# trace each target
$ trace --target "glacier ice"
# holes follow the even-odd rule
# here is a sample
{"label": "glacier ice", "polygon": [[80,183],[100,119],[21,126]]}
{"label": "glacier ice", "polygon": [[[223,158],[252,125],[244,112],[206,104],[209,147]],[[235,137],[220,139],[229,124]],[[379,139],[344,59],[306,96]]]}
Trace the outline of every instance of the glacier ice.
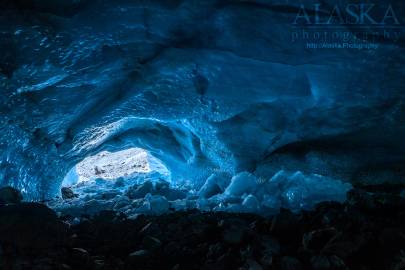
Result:
{"label": "glacier ice", "polygon": [[209,177],[208,177],[204,184],[200,189],[198,193],[198,195],[202,198],[209,198],[217,194],[222,193],[229,184],[230,180],[228,179],[230,178],[225,175],[215,174],[213,174]]}
{"label": "glacier ice", "polygon": [[249,212],[257,212],[259,210],[260,204],[256,197],[254,195],[250,194],[249,195],[245,197],[242,203],[242,207],[243,207],[249,210]]}
{"label": "glacier ice", "polygon": [[147,194],[152,192],[153,186],[152,182],[148,181],[138,186],[132,186],[127,189],[126,194],[129,198],[134,199],[144,198],[146,195]]}
{"label": "glacier ice", "polygon": [[[152,196],[162,195],[177,208],[199,206],[205,209],[241,209],[255,204],[254,196],[259,203],[259,210],[286,207],[294,209],[310,207],[315,202],[332,199],[341,200],[347,187],[341,181],[357,185],[401,184],[404,180],[405,150],[403,146],[405,106],[404,90],[403,43],[378,42],[379,50],[307,50],[303,41],[292,42],[289,30],[295,15],[289,11],[297,6],[287,1],[227,1],[219,6],[218,1],[123,1],[89,1],[84,5],[76,5],[77,1],[63,1],[62,8],[47,1],[36,1],[38,6],[33,10],[21,1],[21,5],[29,12],[31,20],[22,19],[7,8],[1,9],[0,60],[0,186],[9,185],[21,190],[26,200],[42,201],[55,199],[62,185],[77,185],[79,176],[76,165],[87,158],[106,151],[112,153],[135,148],[143,149],[156,159],[148,160],[151,166],[166,168],[167,174],[141,175],[106,183],[92,179],[87,183],[75,187],[83,195],[77,202],[84,205],[82,198],[115,190],[124,193],[129,184],[137,186],[148,180],[167,180],[171,186],[153,187]],[[129,200],[144,200],[143,193]],[[96,202],[91,202],[89,208],[102,207]],[[284,8],[274,8],[273,4],[282,3]],[[250,22],[241,26],[240,21]]]}
{"label": "glacier ice", "polygon": [[226,189],[224,193],[228,196],[234,196],[236,197],[244,195],[242,194],[247,194],[253,191],[253,190],[257,185],[257,179],[251,174],[247,172],[241,172],[233,177],[230,184]]}
{"label": "glacier ice", "polygon": [[266,215],[277,213],[280,208],[288,208],[295,211],[303,209],[311,209],[316,204],[323,201],[336,201],[341,202],[345,200],[347,192],[351,189],[351,185],[328,177],[313,174],[307,175],[300,172],[290,172],[281,170],[270,179],[261,180],[252,174],[247,172],[238,173],[229,182],[229,178],[212,175],[207,178],[205,186],[221,184],[228,182],[228,186],[222,190],[215,188],[216,195],[206,196],[201,192],[209,189],[203,189],[199,191],[192,190],[161,180],[144,179],[143,181],[130,179],[120,179],[123,183],[118,186],[111,181],[100,179],[80,183],[72,187],[80,197],[69,200],[55,199],[48,202],[48,205],[63,215],[67,214],[78,217],[82,214],[92,214],[102,210],[115,210],[126,214],[131,217],[135,217],[140,214],[161,214],[174,210],[181,210],[198,209],[206,211],[250,212]]}
{"label": "glacier ice", "polygon": [[168,211],[169,207],[169,203],[167,199],[164,196],[147,194],[147,196],[145,196],[147,206],[149,211],[154,214],[158,214],[163,213]]}
{"label": "glacier ice", "polygon": [[[277,194],[282,206],[286,208],[299,209],[297,208],[308,209],[319,202],[329,200],[336,201],[344,201],[346,197],[346,193],[351,188],[350,184],[345,183],[326,177],[314,174],[307,176],[300,172],[291,173],[284,171],[280,171],[268,181],[266,188],[271,196]],[[276,192],[271,192],[271,190],[276,190]]]}
{"label": "glacier ice", "polygon": [[[277,211],[281,207],[295,210],[304,209],[310,209],[316,204],[323,201],[336,201],[341,202],[345,200],[346,194],[352,187],[350,184],[342,182],[338,180],[315,174],[306,175],[299,171],[295,172],[290,172],[282,170],[266,181],[260,180],[254,176],[245,172],[239,174],[234,177],[235,182],[231,182],[224,194],[219,196],[222,205],[222,209],[234,211],[265,212],[272,212]],[[250,181],[238,181],[247,177]],[[239,197],[244,199],[241,205]],[[235,190],[238,192],[229,192]]]}

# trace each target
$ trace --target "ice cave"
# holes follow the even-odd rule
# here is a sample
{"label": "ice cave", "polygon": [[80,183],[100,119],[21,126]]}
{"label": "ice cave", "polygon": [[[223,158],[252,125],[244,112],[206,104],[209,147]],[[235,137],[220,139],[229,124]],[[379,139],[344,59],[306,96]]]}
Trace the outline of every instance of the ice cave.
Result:
{"label": "ice cave", "polygon": [[[290,269],[405,269],[405,79],[404,54],[405,4],[400,0],[376,4],[366,1],[358,5],[354,1],[258,0],[3,0],[0,6],[0,269]],[[343,21],[336,9],[347,12]]]}

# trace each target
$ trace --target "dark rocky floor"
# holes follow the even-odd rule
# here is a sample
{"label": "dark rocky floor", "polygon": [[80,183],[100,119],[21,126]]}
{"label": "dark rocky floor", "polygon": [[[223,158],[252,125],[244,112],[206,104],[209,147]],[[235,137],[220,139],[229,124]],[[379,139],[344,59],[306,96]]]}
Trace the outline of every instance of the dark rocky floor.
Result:
{"label": "dark rocky floor", "polygon": [[339,269],[405,269],[405,200],[397,195],[371,194],[360,191],[351,191],[345,204],[331,203],[322,203],[313,211],[294,214],[287,210],[281,210],[280,214],[267,218],[249,214],[235,214],[218,212],[204,213],[196,211],[175,212],[159,216],[140,216],[134,220],[127,219],[124,215],[113,212],[102,212],[92,217],[83,217],[79,224],[71,225],[68,217],[58,218],[54,212],[42,204],[30,203],[19,203],[0,206],[0,269],[166,269]]}

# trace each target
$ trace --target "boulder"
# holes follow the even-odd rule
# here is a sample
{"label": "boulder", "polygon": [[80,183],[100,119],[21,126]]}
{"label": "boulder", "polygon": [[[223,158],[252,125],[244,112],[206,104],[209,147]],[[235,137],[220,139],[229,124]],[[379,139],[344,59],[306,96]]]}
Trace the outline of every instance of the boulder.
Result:
{"label": "boulder", "polygon": [[12,187],[4,187],[0,188],[0,204],[20,203],[23,198],[20,192],[16,189]]}
{"label": "boulder", "polygon": [[138,250],[129,254],[127,260],[127,264],[130,264],[128,265],[139,267],[143,265],[149,260],[151,255],[149,251],[145,250]]}
{"label": "boulder", "polygon": [[232,245],[236,245],[240,244],[243,240],[245,235],[246,227],[244,227],[238,224],[234,224],[236,225],[231,225],[230,227],[225,229],[223,236],[223,240],[227,243]]}
{"label": "boulder", "polygon": [[157,248],[161,247],[162,244],[160,240],[154,237],[150,236],[146,236],[143,240],[143,245],[146,249],[151,250],[157,249]]}
{"label": "boulder", "polygon": [[309,232],[309,233],[304,234],[303,239],[303,245],[306,250],[313,250],[318,251],[322,250],[325,245],[335,236],[339,233],[338,232],[335,228],[324,228],[326,229],[321,229]]}
{"label": "boulder", "polygon": [[58,219],[56,213],[43,204],[33,203],[19,203],[21,204],[16,204],[0,207],[0,245],[4,244],[13,246],[17,248],[34,250],[37,249],[47,248],[61,244],[65,240],[67,229],[67,225]]}
{"label": "boulder", "polygon": [[312,269],[317,270],[327,270],[331,269],[331,266],[327,257],[322,255],[316,255],[318,256],[313,256],[311,259],[311,263]]}
{"label": "boulder", "polygon": [[282,256],[280,263],[280,268],[278,269],[287,270],[299,270],[303,269],[301,262],[297,259],[293,257],[288,256],[284,256],[283,258]]}
{"label": "boulder", "polygon": [[61,190],[62,197],[64,200],[69,199],[74,199],[72,198],[78,197],[78,195],[74,193],[72,189],[68,187],[62,187]]}
{"label": "boulder", "polygon": [[299,241],[300,237],[300,230],[302,229],[302,225],[297,215],[291,212],[290,210],[281,208],[279,213],[272,218],[272,224],[270,229],[273,234],[277,235],[278,239],[286,241]]}
{"label": "boulder", "polygon": [[77,266],[81,266],[88,265],[90,261],[90,256],[88,252],[85,249],[81,248],[73,248],[71,251],[71,257],[70,259],[72,264]]}

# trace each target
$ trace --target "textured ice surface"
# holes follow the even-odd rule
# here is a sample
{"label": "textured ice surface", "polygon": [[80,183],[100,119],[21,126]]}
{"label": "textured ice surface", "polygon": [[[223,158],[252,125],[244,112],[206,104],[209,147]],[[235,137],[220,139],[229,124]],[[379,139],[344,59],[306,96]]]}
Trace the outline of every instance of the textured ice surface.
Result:
{"label": "textured ice surface", "polygon": [[[280,207],[292,209],[296,211],[302,209],[310,209],[316,204],[322,201],[336,201],[341,202],[345,200],[347,191],[352,187],[338,180],[316,175],[305,175],[300,172],[291,172],[281,171],[267,181],[261,181],[251,174],[243,172],[234,176],[224,192],[215,183],[223,183],[224,178],[212,176],[207,179],[206,183],[199,192],[173,185],[159,178],[157,174],[146,174],[146,177],[137,179],[128,179],[120,178],[118,186],[115,181],[100,179],[79,183],[71,188],[80,196],[71,200],[54,199],[47,204],[62,215],[71,215],[78,218],[83,214],[93,214],[102,210],[113,210],[122,212],[132,218],[140,214],[160,214],[175,210],[199,209],[205,211],[251,212],[266,215],[278,212]],[[206,187],[215,184],[215,195],[212,189]]]}
{"label": "textured ice surface", "polygon": [[230,180],[228,179],[230,178],[225,175],[215,174],[212,174],[205,182],[203,186],[199,189],[198,195],[202,198],[209,198],[219,193],[222,193],[229,184]]}
{"label": "textured ice surface", "polygon": [[[310,209],[316,204],[323,201],[336,201],[341,202],[345,200],[347,191],[351,190],[351,185],[340,181],[339,180],[312,174],[306,175],[301,172],[289,172],[281,170],[271,178],[267,180],[259,179],[247,173],[241,173],[234,177],[230,185],[223,194],[218,196],[221,202],[220,209],[224,210],[235,211],[260,212],[272,212],[277,211],[281,207],[295,210],[302,209]],[[242,204],[239,198],[243,199]],[[245,178],[245,182],[240,180]]]}
{"label": "textured ice surface", "polygon": [[226,189],[225,191],[225,195],[230,196],[242,196],[240,195],[251,193],[253,190],[257,185],[257,179],[251,174],[247,172],[242,172],[233,177],[230,184]]}
{"label": "textured ice surface", "polygon": [[[378,40],[379,50],[326,49],[313,51],[305,47],[306,41],[291,41],[291,24],[294,20],[297,5],[288,1],[94,1],[65,0],[57,4],[48,1],[4,1],[0,6],[0,185],[11,185],[21,190],[27,200],[51,199],[58,194],[63,179],[76,164],[88,157],[104,151],[114,152],[135,147],[144,149],[161,161],[170,172],[172,182],[198,190],[212,174],[225,175],[229,179],[241,172],[248,172],[265,184],[253,185],[252,177],[245,177],[249,184],[245,185],[236,178],[228,191],[238,195],[216,205],[226,208],[233,203],[238,207],[243,201],[239,193],[253,193],[261,205],[299,207],[319,198],[309,188],[297,187],[293,183],[321,182],[315,191],[334,196],[326,191],[325,179],[334,179],[357,184],[403,183],[405,176],[404,120],[405,113],[404,90],[405,81],[403,37],[397,42]],[[281,170],[293,172],[301,171],[303,176],[291,174],[277,181],[284,193],[274,193],[270,179]],[[208,183],[205,198],[219,191],[223,192],[209,198],[208,205],[223,195],[224,187],[216,188]],[[402,10],[404,1],[394,1]],[[262,194],[252,191],[254,185]],[[333,0],[326,0],[325,4],[333,4]]]}

